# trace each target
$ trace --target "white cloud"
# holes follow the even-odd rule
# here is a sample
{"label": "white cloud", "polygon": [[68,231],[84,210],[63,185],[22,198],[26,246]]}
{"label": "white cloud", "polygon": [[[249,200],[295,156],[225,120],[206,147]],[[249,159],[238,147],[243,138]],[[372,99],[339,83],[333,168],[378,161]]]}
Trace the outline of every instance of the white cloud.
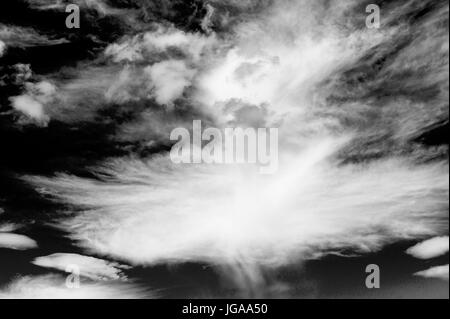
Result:
{"label": "white cloud", "polygon": [[[130,38],[126,38],[117,43],[109,45],[105,50],[105,55],[111,57],[114,62],[128,62],[124,69],[120,72],[118,79],[112,83],[105,95],[107,99],[122,102],[153,97],[159,104],[171,106],[174,101],[182,95],[186,87],[191,86],[195,75],[213,55],[212,48],[218,43],[214,34],[207,36],[197,33],[189,33],[173,28],[159,27],[154,31],[141,33]],[[139,67],[132,67],[133,63],[137,63]],[[146,66],[141,72],[143,62]]]}
{"label": "white cloud", "polygon": [[[91,251],[120,258],[134,264],[173,263],[187,261],[203,261],[218,265],[234,265],[254,278],[258,267],[280,266],[302,259],[315,258],[331,251],[352,250],[362,253],[378,250],[384,245],[399,240],[441,235],[448,227],[448,161],[417,161],[402,149],[385,149],[373,141],[384,140],[391,130],[401,136],[411,136],[427,123],[409,120],[420,118],[426,113],[435,114],[437,107],[386,94],[386,105],[372,105],[375,101],[359,99],[355,102],[350,90],[356,90],[355,96],[368,96],[393,78],[402,78],[398,86],[406,89],[419,84],[404,76],[408,69],[396,74],[399,61],[390,66],[388,58],[379,76],[366,60],[384,46],[391,47],[408,28],[387,27],[376,31],[346,25],[351,10],[357,1],[341,1],[331,4],[314,1],[279,1],[254,19],[246,16],[231,30],[232,37],[207,37],[170,28],[163,28],[125,39],[108,47],[104,53],[116,62],[125,62],[138,68],[145,66],[152,83],[144,83],[144,90],[134,83],[143,76],[127,65],[105,97],[123,102],[136,96],[154,96],[158,103],[170,104],[192,85],[193,96],[187,96],[193,109],[198,105],[214,114],[218,126],[230,120],[223,111],[232,101],[264,107],[264,119],[280,128],[280,170],[276,175],[260,176],[250,168],[198,165],[176,166],[166,157],[153,156],[148,163],[126,158],[108,162],[98,168],[102,181],[61,174],[53,178],[27,177],[28,181],[66,203],[81,206],[83,211],[68,215],[60,226],[85,248]],[[352,79],[343,75],[358,68],[372,70],[376,79],[364,78],[363,83],[342,89],[339,85]],[[427,46],[423,45],[419,57],[410,56],[415,47],[403,49],[412,62],[420,58],[424,65],[429,65]],[[95,76],[85,82],[73,92],[95,88],[107,86]],[[448,72],[448,59],[432,55],[433,67]],[[430,40],[448,55],[443,36],[434,37]],[[434,87],[434,68],[420,88]],[[353,157],[348,155],[349,149],[357,154]],[[380,54],[379,61],[388,54]]]}
{"label": "white cloud", "polygon": [[435,278],[449,281],[449,266],[448,264],[446,265],[432,267],[428,269],[421,271],[415,273],[414,275],[423,277],[428,278]]}
{"label": "white cloud", "polygon": [[40,100],[44,102],[49,100],[50,97],[56,93],[56,87],[51,83],[47,81],[42,81],[28,87],[30,88],[28,89],[33,92]]}
{"label": "white cloud", "polygon": [[195,75],[195,71],[187,67],[183,61],[170,60],[157,63],[145,68],[144,72],[148,74],[156,101],[160,104],[165,105],[170,105],[183,94],[184,89],[190,85],[193,77]]}
{"label": "white cloud", "polygon": [[26,90],[25,94],[18,96],[10,98],[13,108],[25,115],[28,118],[46,127],[50,119],[45,110],[45,105],[51,102],[55,96],[56,92],[56,87],[48,81],[42,81],[35,84],[31,83],[32,82],[25,83]]}
{"label": "white cloud", "polygon": [[31,0],[33,1],[28,0],[30,7],[40,10],[63,9],[68,5],[62,2],[62,0]]}
{"label": "white cloud", "polygon": [[[1,224],[0,222],[0,233],[5,233],[3,232],[9,233],[13,232],[21,228],[24,225],[22,225],[15,223],[6,222],[2,222]],[[4,213],[4,211],[0,206],[0,215]]]}
{"label": "white cloud", "polygon": [[32,77],[32,71],[30,65],[31,64],[24,64],[18,63],[13,66],[15,70],[14,78],[15,82],[15,84],[20,85],[25,85],[28,80]]}
{"label": "white cloud", "polygon": [[0,232],[13,232],[21,228],[23,226],[18,224],[12,223],[0,223]]}
{"label": "white cloud", "polygon": [[445,163],[422,166],[411,166],[401,159],[385,160],[370,164],[336,167],[329,160],[337,141],[320,142],[314,141],[313,147],[289,159],[280,161],[280,171],[277,175],[261,176],[253,169],[202,165],[178,166],[165,157],[154,157],[148,164],[131,160],[118,160],[108,164],[99,171],[110,177],[102,183],[87,179],[64,175],[54,178],[28,177],[29,181],[65,202],[90,209],[85,213],[81,212],[73,218],[67,218],[60,226],[71,233],[71,237],[87,249],[122,258],[133,264],[154,264],[159,262],[192,261],[203,261],[215,264],[244,263],[269,266],[280,265],[300,259],[315,257],[329,251],[351,248],[361,252],[377,251],[385,244],[396,240],[436,234],[446,226],[438,222],[446,213],[444,190],[448,188],[447,168]]}
{"label": "white cloud", "polygon": [[7,46],[12,47],[25,47],[41,45],[54,45],[68,42],[69,41],[63,38],[57,39],[52,39],[44,35],[40,34],[32,28],[6,25],[0,23],[0,38]]}
{"label": "white cloud", "polygon": [[449,251],[449,236],[443,236],[441,237],[435,237],[424,241],[419,243],[414,246],[409,248],[406,252],[416,258],[423,259],[429,259],[433,258],[438,257],[445,254]]}
{"label": "white cloud", "polygon": [[155,59],[155,54],[159,54],[168,50],[175,48],[186,55],[186,57],[194,62],[200,62],[201,55],[210,51],[216,43],[216,38],[214,34],[207,36],[202,35],[198,33],[189,33],[173,28],[167,28],[159,26],[157,30],[150,32],[146,32],[110,45],[105,50],[105,54],[112,57],[115,62],[126,61],[132,62],[150,60]]}
{"label": "white cloud", "polygon": [[80,275],[95,280],[126,280],[126,276],[121,271],[129,267],[115,262],[111,262],[92,257],[69,253],[56,253],[54,254],[35,258],[32,263],[38,266],[66,271],[67,267],[72,265],[76,265],[80,271]]}
{"label": "white cloud", "polygon": [[66,287],[64,277],[56,275],[44,275],[40,276],[24,276],[17,279],[8,285],[0,289],[0,299],[131,299],[154,298],[154,294],[132,283],[114,282],[101,282],[81,281],[79,288],[70,288]]}
{"label": "white cloud", "polygon": [[[170,103],[182,95],[189,85],[194,96],[187,97],[193,109],[200,105],[203,111],[211,111],[218,126],[231,120],[225,112],[235,100],[241,105],[263,106],[264,120],[280,129],[280,171],[274,176],[259,176],[250,168],[228,167],[201,165],[175,166],[165,157],[154,157],[147,163],[131,159],[120,159],[106,163],[98,170],[110,177],[101,182],[62,174],[54,178],[27,178],[35,185],[53,193],[58,200],[90,209],[66,220],[60,226],[85,248],[125,259],[134,264],[148,264],[194,260],[208,261],[214,264],[248,264],[267,266],[289,263],[297,259],[317,257],[331,250],[352,249],[361,252],[375,251],[391,241],[443,234],[448,206],[448,163],[436,161],[420,165],[404,157],[394,155],[371,161],[359,163],[338,161],[351,149],[377,151],[370,143],[391,128],[375,126],[365,144],[359,148],[358,141],[367,137],[360,133],[378,116],[383,107],[370,107],[366,102],[335,104],[326,100],[331,93],[339,94],[335,77],[356,66],[362,67],[360,60],[381,44],[390,44],[404,29],[386,27],[376,32],[363,28],[337,28],[348,16],[356,1],[342,1],[327,5],[313,1],[277,2],[256,17],[244,19],[233,27],[232,37],[202,36],[170,28],[162,28],[126,39],[107,48],[105,52],[117,62],[149,63],[145,70],[152,81],[148,87],[159,104]],[[393,129],[403,126],[406,110],[421,115],[406,101],[396,101],[405,112],[393,117]],[[119,80],[121,88],[133,80],[132,71]],[[377,83],[370,82],[369,89],[377,88]],[[166,60],[154,63],[161,55]],[[314,103],[315,92],[320,103]]]}
{"label": "white cloud", "polygon": [[23,95],[10,98],[13,108],[19,111],[23,114],[30,118],[35,120],[39,123],[45,125],[49,122],[49,117],[45,114],[43,105],[38,101],[32,97],[27,95]]}
{"label": "white cloud", "polygon": [[[235,42],[231,49],[215,57],[209,68],[198,76],[196,100],[207,108],[217,109],[217,103],[225,102],[232,99],[238,99],[244,102],[257,105],[266,102],[272,111],[281,114],[295,115],[316,112],[312,107],[309,96],[318,83],[330,79],[332,74],[346,66],[351,65],[375,46],[393,37],[394,31],[389,29],[374,33],[363,31],[348,33],[339,32],[334,24],[343,12],[341,6],[348,10],[351,6],[351,2],[333,4],[329,11],[325,10],[311,1],[299,3],[290,1],[273,5],[264,15],[237,25],[234,29],[236,36]],[[317,30],[321,30],[321,36],[317,36]]]}
{"label": "white cloud", "polygon": [[0,39],[0,57],[4,56],[3,55],[6,51],[6,44],[2,41]]}
{"label": "white cloud", "polygon": [[38,247],[37,242],[32,239],[24,235],[6,232],[0,232],[0,248],[5,248],[19,250],[24,250],[36,248]]}
{"label": "white cloud", "polygon": [[134,61],[141,60],[143,59],[140,48],[135,47],[139,45],[139,38],[132,38],[134,39],[120,43],[115,43],[108,46],[105,50],[105,54],[112,57],[114,62],[127,61],[131,62]]}

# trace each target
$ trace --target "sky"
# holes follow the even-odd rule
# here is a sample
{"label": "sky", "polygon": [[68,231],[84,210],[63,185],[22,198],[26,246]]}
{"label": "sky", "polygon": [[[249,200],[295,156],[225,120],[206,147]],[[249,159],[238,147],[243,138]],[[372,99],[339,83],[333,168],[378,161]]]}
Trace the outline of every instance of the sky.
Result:
{"label": "sky", "polygon": [[[435,0],[360,1],[264,0],[193,0],[153,1],[123,0],[12,0],[0,6],[0,298],[448,298],[448,92],[449,76],[448,1]],[[190,130],[195,119],[214,128],[278,128],[278,171],[265,176],[249,165],[176,164],[170,160],[171,130],[181,127]],[[80,9],[80,28],[66,28],[66,5],[75,3]],[[380,268],[380,288],[366,288],[366,266],[373,264]],[[376,4],[380,9],[380,28],[367,27],[367,5]],[[79,287],[66,286],[76,265]]]}

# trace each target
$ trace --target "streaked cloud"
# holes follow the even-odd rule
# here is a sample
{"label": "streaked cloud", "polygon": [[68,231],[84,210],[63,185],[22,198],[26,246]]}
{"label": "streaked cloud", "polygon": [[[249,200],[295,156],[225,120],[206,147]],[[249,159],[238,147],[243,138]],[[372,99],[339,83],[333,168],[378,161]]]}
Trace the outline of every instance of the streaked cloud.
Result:
{"label": "streaked cloud", "polygon": [[27,27],[23,27],[0,24],[0,38],[7,46],[12,47],[27,48],[25,47],[44,45],[55,45],[69,42],[66,38],[50,38],[49,36],[38,33],[35,29]]}
{"label": "streaked cloud", "polygon": [[[134,264],[198,260],[209,261],[213,263],[227,263],[239,260],[270,266],[319,255],[330,251],[350,248],[362,252],[376,251],[385,244],[396,240],[438,233],[444,229],[446,223],[438,221],[446,214],[447,165],[443,163],[421,166],[411,166],[401,159],[381,161],[370,164],[335,167],[330,159],[337,141],[315,141],[311,147],[280,165],[281,171],[278,175],[262,177],[250,168],[243,172],[239,168],[202,165],[177,166],[164,157],[155,157],[147,163],[136,160],[116,160],[98,169],[98,174],[109,177],[101,182],[63,174],[53,178],[27,177],[28,181],[64,202],[84,208],[73,218],[68,218],[60,226],[85,248],[123,258]],[[417,194],[424,194],[418,201]],[[171,197],[176,193],[176,201]],[[327,201],[319,200],[326,197]]]}
{"label": "streaked cloud", "polygon": [[67,271],[68,267],[73,265],[77,266],[80,272],[80,275],[93,280],[126,280],[126,276],[122,273],[123,269],[127,269],[128,267],[115,262],[111,262],[93,257],[85,256],[77,254],[67,253],[55,253],[50,255],[35,258],[32,263],[38,266],[55,269],[63,271]]}

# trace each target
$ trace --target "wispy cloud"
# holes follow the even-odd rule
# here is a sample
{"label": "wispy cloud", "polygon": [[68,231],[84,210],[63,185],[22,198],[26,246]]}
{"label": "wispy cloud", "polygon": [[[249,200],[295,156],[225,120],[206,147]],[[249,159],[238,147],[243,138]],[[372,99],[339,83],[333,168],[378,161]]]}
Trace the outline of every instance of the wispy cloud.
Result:
{"label": "wispy cloud", "polygon": [[373,251],[394,240],[439,233],[445,227],[447,176],[445,163],[417,167],[399,159],[376,162],[369,165],[352,165],[336,168],[329,159],[333,142],[324,143],[315,142],[313,148],[303,152],[283,165],[279,175],[263,177],[251,170],[243,172],[238,168],[224,168],[213,166],[178,166],[169,162],[166,157],[156,157],[148,163],[132,160],[117,160],[100,169],[101,182],[62,174],[54,178],[30,177],[26,179],[64,202],[77,205],[83,209],[73,218],[68,218],[60,226],[73,234],[70,236],[87,249],[123,258],[134,264],[151,264],[162,262],[201,260],[217,263],[227,263],[242,260],[268,266],[281,264],[303,258],[310,258],[330,251],[351,248],[363,252]]}
{"label": "wispy cloud", "polygon": [[23,48],[32,46],[47,45],[53,45],[65,43],[69,42],[66,38],[51,38],[45,35],[38,33],[35,29],[27,27],[23,27],[7,25],[0,24],[0,40],[10,47],[16,47]]}
{"label": "wispy cloud", "polygon": [[127,269],[128,267],[115,262],[109,262],[98,258],[69,253],[57,253],[46,256],[38,257],[33,260],[32,263],[38,266],[55,269],[63,271],[67,271],[68,267],[74,266],[78,267],[81,276],[83,276],[93,280],[126,280],[126,276],[122,273],[123,269]]}

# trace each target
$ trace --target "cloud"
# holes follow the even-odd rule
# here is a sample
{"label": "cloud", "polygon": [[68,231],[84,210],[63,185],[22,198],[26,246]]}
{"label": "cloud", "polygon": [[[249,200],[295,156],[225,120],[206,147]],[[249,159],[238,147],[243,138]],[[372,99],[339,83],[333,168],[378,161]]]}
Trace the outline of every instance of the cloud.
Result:
{"label": "cloud", "polygon": [[[426,146],[410,141],[428,127],[446,118],[442,94],[449,80],[442,76],[448,65],[445,35],[436,31],[435,23],[442,22],[441,11],[430,13],[421,23],[434,26],[425,31],[420,23],[412,27],[402,20],[374,32],[364,27],[364,21],[352,13],[359,8],[356,1],[341,1],[334,3],[311,1],[272,2],[256,15],[243,15],[230,30],[230,36],[212,34],[207,36],[166,27],[125,37],[105,50],[105,55],[119,72],[113,81],[98,82],[110,84],[106,100],[123,103],[153,96],[159,104],[171,104],[183,96],[182,106],[188,110],[186,117],[205,117],[217,127],[230,124],[266,125],[279,128],[280,171],[275,175],[261,176],[251,167],[208,165],[174,165],[166,155],[152,155],[149,159],[121,158],[106,162],[93,170],[96,180],[61,173],[53,177],[24,177],[28,182],[57,200],[79,208],[68,212],[59,226],[89,252],[108,255],[135,264],[147,265],[193,261],[208,262],[215,265],[233,265],[254,279],[259,268],[280,266],[337,252],[365,253],[379,250],[385,245],[400,240],[442,235],[448,227],[448,161]],[[172,114],[145,109],[141,114],[141,125],[125,124],[134,133],[150,144],[157,129],[168,130],[171,123],[186,123],[186,119],[175,121]],[[414,49],[425,37],[431,46],[420,46],[420,55],[414,55]],[[422,68],[414,69],[404,60],[421,62]],[[416,92],[429,92],[425,102]],[[255,6],[255,1],[246,1],[242,6]],[[439,55],[427,50],[440,47]],[[84,81],[82,87],[90,90]],[[235,0],[229,4],[239,6]]]}
{"label": "cloud", "polygon": [[187,67],[185,63],[181,61],[169,60],[171,61],[165,61],[154,64],[148,67],[144,70],[149,76],[154,91],[154,95],[157,102],[162,105],[171,105],[175,100],[181,96],[185,88],[189,86],[195,73],[195,71]]}
{"label": "cloud", "polygon": [[13,97],[10,99],[12,103],[13,108],[21,112],[27,116],[38,121],[46,124],[49,119],[44,113],[43,106],[42,104],[31,97],[27,95],[23,95],[21,96]]}
{"label": "cloud", "polygon": [[63,38],[55,39],[49,37],[45,35],[40,34],[32,28],[7,25],[0,24],[0,39],[9,47],[17,47],[24,48],[33,46],[48,45],[55,45],[69,42],[68,40]]}
{"label": "cloud", "polygon": [[[0,225],[0,233],[10,233],[15,231],[23,227],[23,225],[15,223],[5,222],[1,222]],[[0,215],[4,213],[3,207],[2,209],[0,206]]]}
{"label": "cloud", "polygon": [[105,49],[105,55],[111,57],[115,63],[125,61],[132,62],[147,61],[151,62],[157,55],[166,54],[166,56],[177,55],[175,50],[184,54],[184,57],[190,59],[194,62],[200,62],[200,58],[211,51],[217,43],[216,38],[214,34],[207,36],[197,33],[185,32],[178,29],[158,26],[156,30],[140,33],[132,37],[125,38],[118,42],[110,45]]}
{"label": "cloud", "polygon": [[211,4],[207,3],[205,7],[207,12],[201,23],[201,27],[205,32],[210,33],[212,32],[212,28],[213,24],[212,18],[214,14],[215,9],[214,8]]}
{"label": "cloud", "polygon": [[435,278],[449,281],[449,266],[448,264],[446,265],[432,267],[428,269],[421,271],[417,272],[413,275],[418,276],[419,276],[427,278]]}
{"label": "cloud", "polygon": [[0,39],[0,57],[4,56],[3,55],[6,51],[6,44],[2,41]]}
{"label": "cloud", "polygon": [[26,64],[18,63],[13,66],[14,72],[15,70],[14,77],[14,83],[17,85],[25,85],[27,81],[31,78],[33,74],[31,68],[30,64]]}
{"label": "cloud", "polygon": [[0,233],[3,232],[13,232],[21,228],[23,226],[18,224],[12,223],[0,223]]}
{"label": "cloud", "polygon": [[37,242],[32,239],[24,235],[15,234],[15,233],[4,232],[0,232],[0,248],[3,248],[19,250],[24,250],[36,248],[38,247]]}
{"label": "cloud", "polygon": [[[126,62],[138,65],[138,67],[131,67],[127,65],[122,71],[118,79],[112,84],[107,93],[108,99],[123,102],[153,97],[158,104],[171,106],[176,99],[182,96],[185,89],[193,84],[193,79],[204,62],[214,46],[217,42],[214,35],[206,36],[196,33],[189,33],[173,28],[158,26],[157,30],[144,32],[110,45],[105,49],[105,55],[112,58],[113,62],[117,63]],[[142,64],[146,65],[142,75]]]}
{"label": "cloud", "polygon": [[445,221],[439,222],[445,215],[447,196],[444,191],[448,188],[447,168],[445,163],[413,167],[401,159],[382,160],[371,164],[335,167],[330,159],[337,141],[315,141],[309,149],[280,163],[280,172],[273,176],[263,176],[251,169],[202,165],[176,166],[166,157],[155,157],[147,163],[134,160],[116,160],[99,169],[98,174],[106,178],[101,182],[63,174],[53,178],[27,177],[28,181],[66,203],[76,205],[83,209],[72,218],[68,217],[60,226],[71,233],[71,237],[88,250],[122,258],[133,264],[153,264],[163,262],[202,261],[216,263],[231,263],[241,261],[266,266],[282,265],[299,259],[312,258],[327,252],[351,249],[362,252],[376,251],[385,244],[398,240],[439,233],[445,226]]}
{"label": "cloud", "polygon": [[[261,176],[250,167],[203,165],[176,166],[164,155],[153,155],[148,159],[120,158],[105,162],[94,169],[95,180],[62,173],[52,177],[24,177],[36,188],[71,207],[58,226],[88,252],[111,256],[130,263],[147,265],[199,261],[221,266],[231,265],[253,279],[258,278],[258,269],[276,267],[333,253],[368,253],[399,240],[441,235],[448,229],[448,159],[438,156],[445,153],[418,142],[421,133],[447,118],[448,64],[448,37],[436,26],[446,21],[438,7],[412,26],[394,10],[387,19],[396,22],[376,31],[367,29],[361,16],[354,13],[361,8],[357,1],[322,2],[308,1],[258,2],[229,0],[225,11],[233,13],[233,6],[241,8],[238,19],[228,19],[217,1],[212,2],[214,14],[203,21],[206,29],[221,19],[231,33],[204,35],[161,25],[125,37],[105,49],[102,64],[77,66],[74,79],[57,86],[65,105],[53,117],[74,120],[95,120],[95,110],[113,105],[115,111],[129,112],[128,102],[134,106],[132,119],[117,130],[125,140],[129,135],[150,145],[156,137],[167,142],[171,125],[185,125],[194,116],[205,117],[217,127],[225,125],[265,125],[279,128],[280,171],[275,175]],[[160,104],[175,104],[185,111],[182,116],[172,110],[158,111],[149,98]],[[63,113],[67,105],[75,110],[69,117]],[[255,14],[244,13],[245,9],[259,7]]]}
{"label": "cloud", "polygon": [[77,254],[65,253],[55,253],[50,255],[35,258],[32,263],[38,266],[66,271],[68,266],[77,266],[80,272],[80,275],[93,280],[126,280],[126,276],[121,271],[129,267],[114,262],[110,262],[96,258]]}
{"label": "cloud", "polygon": [[57,275],[43,275],[41,276],[26,276],[20,277],[1,289],[0,290],[0,299],[131,299],[154,298],[154,294],[139,286],[131,283],[113,282],[103,282],[81,281],[79,288],[68,288],[65,284],[65,278]]}
{"label": "cloud", "polygon": [[69,3],[65,2],[61,0],[31,0],[33,1],[28,0],[32,8],[40,10],[57,10],[64,11],[68,4],[72,3],[77,5],[83,8],[87,8],[95,10],[99,13],[103,15],[112,15],[122,13],[123,10],[113,8],[107,5],[104,1],[100,0],[74,0]]}
{"label": "cloud", "polygon": [[433,258],[438,257],[445,254],[449,251],[449,236],[443,236],[441,237],[435,237],[424,241],[419,243],[414,246],[407,249],[406,253],[410,254],[416,258],[423,259],[429,259]]}
{"label": "cloud", "polygon": [[28,2],[31,8],[34,8],[40,10],[63,9],[68,5],[61,0],[36,0],[32,1],[28,0]]}
{"label": "cloud", "polygon": [[54,97],[56,93],[56,87],[52,84],[46,81],[42,81],[35,84],[30,82],[25,83],[26,93],[22,95],[9,98],[14,109],[20,112],[32,121],[37,123],[43,126],[46,126],[50,120],[49,116],[46,113],[45,109],[45,105],[50,103]]}
{"label": "cloud", "polygon": [[[101,60],[83,62],[78,64],[76,68],[68,68],[60,72],[48,75],[48,81],[58,87],[55,99],[50,101],[51,107],[46,107],[46,103],[42,103],[26,92],[29,97],[24,99],[20,97],[18,107],[46,123],[51,119],[70,123],[88,121],[92,122],[98,120],[97,113],[100,109],[110,108],[114,105],[121,104],[113,109],[120,111],[127,107],[126,103],[148,102],[152,100],[163,105],[172,105],[176,99],[182,97],[188,87],[193,85],[194,78],[198,71],[208,59],[208,55],[217,41],[214,35],[207,36],[197,33],[184,32],[173,27],[158,26],[154,31],[142,31],[135,35],[125,37],[116,43],[110,44],[104,51],[104,55]],[[139,113],[137,108],[133,113]]]}

